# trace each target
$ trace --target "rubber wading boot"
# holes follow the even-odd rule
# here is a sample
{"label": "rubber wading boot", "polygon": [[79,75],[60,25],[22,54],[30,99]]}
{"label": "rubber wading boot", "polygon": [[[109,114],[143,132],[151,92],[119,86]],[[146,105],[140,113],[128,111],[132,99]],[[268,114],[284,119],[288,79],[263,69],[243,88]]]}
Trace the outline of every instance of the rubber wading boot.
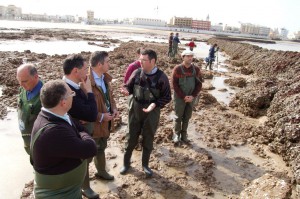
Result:
{"label": "rubber wading boot", "polygon": [[89,171],[89,163],[87,166],[87,170],[86,174],[82,187],[82,195],[86,197],[86,198],[93,199],[97,199],[99,198],[99,194],[98,194],[92,190],[90,186]]}
{"label": "rubber wading boot", "polygon": [[96,165],[97,173],[95,175],[96,177],[101,178],[107,180],[114,180],[114,176],[110,175],[105,169],[106,165],[105,153],[103,152],[98,152],[98,153],[94,159],[95,167]]}
{"label": "rubber wading boot", "polygon": [[120,171],[121,176],[122,175],[125,175],[129,169],[130,167],[130,161],[132,152],[125,151],[124,157],[124,161],[123,165],[124,164]]}
{"label": "rubber wading boot", "polygon": [[173,141],[174,143],[178,143],[180,140],[180,134],[174,133],[173,136]]}
{"label": "rubber wading boot", "polygon": [[145,173],[147,178],[148,177],[152,177],[153,173],[151,169],[148,166],[151,152],[144,150],[143,149],[142,160],[142,164],[143,170]]}
{"label": "rubber wading boot", "polygon": [[189,143],[190,141],[187,137],[187,133],[186,132],[182,132],[181,135],[181,140],[186,143]]}

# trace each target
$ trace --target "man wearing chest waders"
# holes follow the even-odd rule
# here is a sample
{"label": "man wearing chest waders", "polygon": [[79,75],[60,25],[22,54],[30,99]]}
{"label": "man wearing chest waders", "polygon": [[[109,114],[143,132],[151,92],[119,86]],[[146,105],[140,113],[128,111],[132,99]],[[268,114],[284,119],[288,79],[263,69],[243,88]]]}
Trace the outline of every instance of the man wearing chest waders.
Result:
{"label": "man wearing chest waders", "polygon": [[199,67],[192,64],[193,58],[193,52],[189,50],[184,50],[181,55],[183,60],[182,64],[175,66],[173,70],[172,77],[172,86],[174,90],[174,107],[176,116],[175,125],[175,132],[172,140],[176,143],[180,141],[187,143],[189,142],[187,135],[188,122],[191,117],[195,100],[199,93],[202,87],[201,76]]}

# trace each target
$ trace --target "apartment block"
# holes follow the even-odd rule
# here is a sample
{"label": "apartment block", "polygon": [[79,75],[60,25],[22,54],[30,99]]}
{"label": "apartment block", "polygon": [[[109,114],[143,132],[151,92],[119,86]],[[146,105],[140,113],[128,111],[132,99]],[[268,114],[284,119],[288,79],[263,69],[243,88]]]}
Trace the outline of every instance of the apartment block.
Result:
{"label": "apartment block", "polygon": [[21,18],[22,13],[22,9],[19,7],[17,7],[13,5],[8,5],[7,7],[4,6],[0,6],[0,16],[1,18],[10,19],[16,19]]}
{"label": "apartment block", "polygon": [[190,26],[194,29],[205,30],[210,30],[211,26],[211,22],[210,21],[196,20],[192,20],[192,26]]}
{"label": "apartment block", "polygon": [[166,26],[166,21],[165,21],[158,19],[141,18],[133,18],[132,23],[134,25],[139,25],[154,26]]}
{"label": "apartment block", "polygon": [[193,19],[191,18],[184,17],[184,18],[179,17],[175,17],[175,16],[171,18],[170,23],[171,26],[175,26],[185,28],[192,28],[192,23]]}

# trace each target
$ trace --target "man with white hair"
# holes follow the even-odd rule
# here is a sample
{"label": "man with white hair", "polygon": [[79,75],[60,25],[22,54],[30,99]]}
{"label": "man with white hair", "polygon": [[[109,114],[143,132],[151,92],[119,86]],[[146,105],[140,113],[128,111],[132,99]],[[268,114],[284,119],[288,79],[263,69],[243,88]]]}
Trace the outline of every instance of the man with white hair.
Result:
{"label": "man with white hair", "polygon": [[191,50],[186,50],[182,52],[181,56],[183,60],[182,64],[175,66],[172,73],[172,84],[174,91],[174,105],[175,113],[177,117],[175,121],[175,132],[173,137],[173,141],[177,144],[180,140],[188,144],[187,134],[188,122],[191,117],[195,100],[199,93],[202,87],[200,68],[192,64],[194,54]]}
{"label": "man with white hair", "polygon": [[41,109],[41,104],[39,96],[41,87],[42,88],[43,84],[39,77],[36,69],[33,64],[23,64],[17,68],[17,79],[20,85],[18,101],[18,116],[19,128],[21,132],[24,143],[25,152],[26,151],[28,155],[30,153],[29,146],[30,148],[31,133],[34,122],[37,116]]}

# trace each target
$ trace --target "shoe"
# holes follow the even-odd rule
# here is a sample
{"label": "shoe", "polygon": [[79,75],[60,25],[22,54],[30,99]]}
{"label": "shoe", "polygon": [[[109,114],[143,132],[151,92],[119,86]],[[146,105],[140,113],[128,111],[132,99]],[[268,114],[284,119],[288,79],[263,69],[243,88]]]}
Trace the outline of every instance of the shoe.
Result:
{"label": "shoe", "polygon": [[99,194],[98,194],[91,189],[92,188],[88,188],[86,189],[85,189],[81,191],[83,196],[84,196],[89,199],[99,199]]}
{"label": "shoe", "polygon": [[173,134],[173,141],[174,143],[178,143],[180,140],[180,136],[176,134]]}
{"label": "shoe", "polygon": [[181,139],[182,141],[183,142],[187,144],[189,144],[191,141],[190,140],[186,138],[184,140],[183,138]]}
{"label": "shoe", "polygon": [[143,170],[145,173],[147,178],[148,177],[152,177],[153,173],[151,169],[147,166],[143,166]]}
{"label": "shoe", "polygon": [[125,175],[129,169],[131,167],[129,166],[123,166],[120,171],[121,176],[122,175]]}

